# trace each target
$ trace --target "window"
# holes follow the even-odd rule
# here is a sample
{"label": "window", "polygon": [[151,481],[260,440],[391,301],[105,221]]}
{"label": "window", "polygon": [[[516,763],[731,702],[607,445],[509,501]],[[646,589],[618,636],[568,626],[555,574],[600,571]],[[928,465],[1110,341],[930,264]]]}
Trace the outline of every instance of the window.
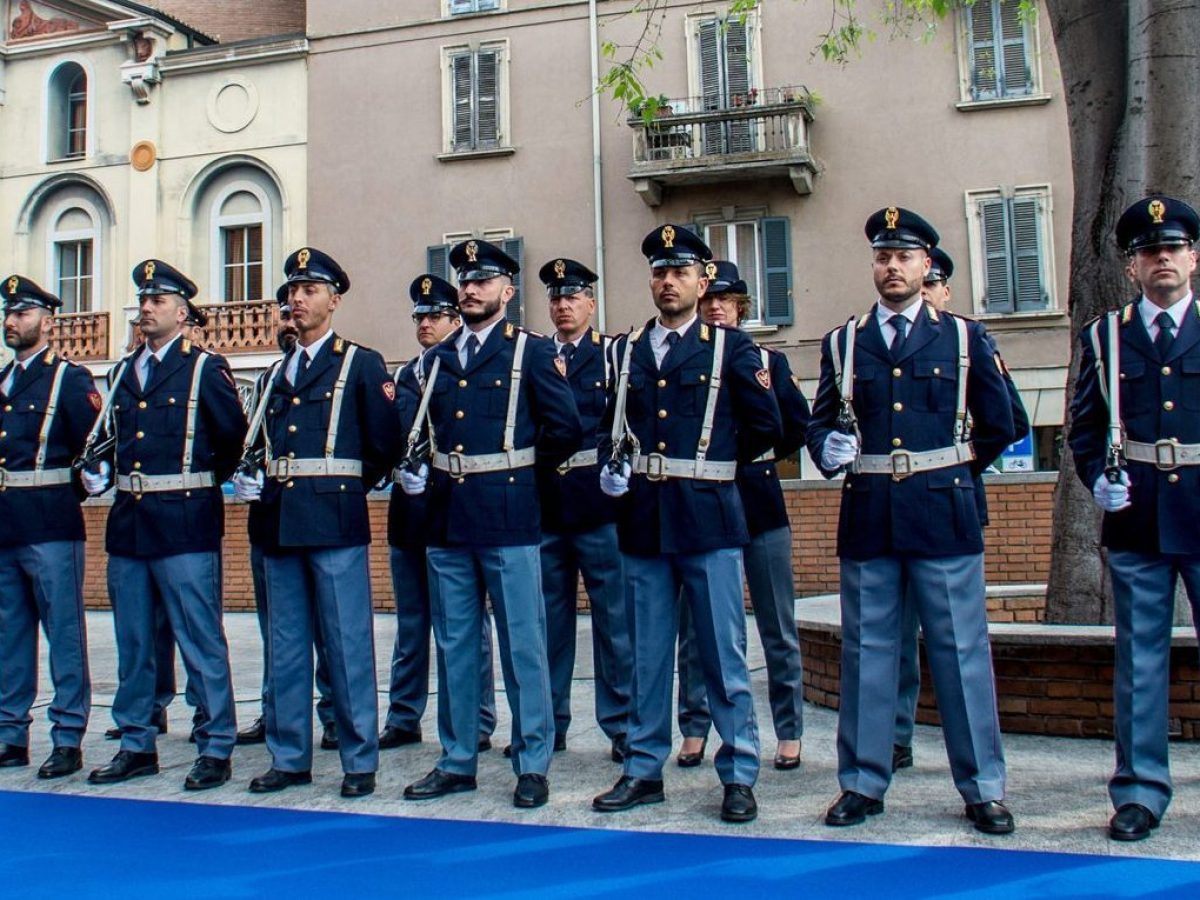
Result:
{"label": "window", "polygon": [[257,225],[222,228],[224,277],[223,282],[223,300],[233,302],[263,299],[262,225]]}
{"label": "window", "polygon": [[699,223],[695,230],[701,234],[717,259],[729,260],[736,264],[742,279],[746,282],[752,302],[751,312],[742,325],[785,325],[793,322],[792,293],[790,222],[786,217],[764,217]]}
{"label": "window", "polygon": [[213,279],[213,295],[226,303],[265,300],[264,276],[268,254],[267,237],[270,230],[271,201],[263,187],[252,180],[229,180],[215,196],[212,207]]}
{"label": "window", "polygon": [[963,9],[963,40],[965,63],[963,101],[976,102],[1033,97],[1038,91],[1036,20],[1026,19],[1020,11],[1020,0],[979,0]]}
{"label": "window", "polygon": [[450,153],[496,150],[507,144],[506,89],[506,67],[507,45],[503,43],[481,45],[477,48],[460,47],[446,50],[446,95],[449,99],[446,121],[445,149]]}
{"label": "window", "polygon": [[968,195],[967,210],[972,262],[972,283],[978,313],[1005,314],[1046,311],[1053,308],[1050,292],[1053,281],[1051,269],[1050,197],[1048,187],[972,193]]}
{"label": "window", "polygon": [[78,63],[68,62],[60,65],[51,75],[48,88],[47,117],[47,156],[49,160],[77,159],[86,156],[88,148],[88,80],[85,71]]}
{"label": "window", "polygon": [[51,217],[52,224],[48,237],[49,270],[57,294],[64,304],[60,310],[64,313],[90,312],[96,310],[95,297],[96,249],[98,237],[95,213],[87,207],[68,204]]}
{"label": "window", "polygon": [[[477,236],[470,233],[457,233],[444,235],[444,243],[427,247],[427,271],[444,278],[452,284],[457,284],[457,278],[449,263],[449,252],[454,245]],[[498,246],[517,262],[519,266],[523,265],[523,238],[512,236],[511,229],[494,229],[483,233],[482,238]],[[506,307],[505,321],[519,326],[523,321],[522,273],[518,272],[513,279],[514,293]]]}
{"label": "window", "polygon": [[446,12],[450,16],[490,11],[500,10],[500,0],[447,0]]}
{"label": "window", "polygon": [[[714,17],[696,18],[691,25],[693,52],[693,83],[702,111],[723,110],[753,103],[756,97],[758,81],[754,69],[755,18],[748,15],[743,22],[738,16],[725,19]],[[754,151],[758,144],[758,127],[750,119],[705,123],[702,128],[703,153],[707,155]]]}

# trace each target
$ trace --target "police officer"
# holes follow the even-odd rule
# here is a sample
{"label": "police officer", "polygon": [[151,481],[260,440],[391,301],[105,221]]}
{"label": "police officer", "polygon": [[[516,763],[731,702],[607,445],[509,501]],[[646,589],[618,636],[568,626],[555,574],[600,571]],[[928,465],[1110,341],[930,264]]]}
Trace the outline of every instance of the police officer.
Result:
{"label": "police officer", "polygon": [[550,317],[555,326],[556,363],[570,384],[586,435],[581,450],[559,465],[540,462],[537,469],[542,518],[541,571],[546,603],[547,637],[555,723],[554,750],[565,750],[567,731],[571,720],[570,697],[576,645],[577,587],[581,573],[590,599],[597,722],[610,740],[610,758],[621,763],[626,739],[632,663],[621,559],[617,544],[615,503],[599,489],[596,430],[604,411],[611,369],[606,354],[612,341],[590,327],[595,308],[594,289],[598,276],[582,263],[561,257],[544,264],[538,274],[548,293]]}
{"label": "police officer", "polygon": [[[248,514],[248,529],[251,570],[257,619],[263,643],[262,695],[264,707],[269,701],[270,688],[269,641],[269,622],[262,542],[263,523],[260,503],[251,502]],[[321,750],[336,750],[339,746],[329,676],[329,666],[324,641],[317,621],[314,625],[314,643],[316,654],[315,680],[318,696],[316,712],[322,727]],[[277,363],[267,368],[258,376],[248,407],[251,412],[255,409],[269,378],[273,376],[295,347],[298,334],[288,302],[289,285],[285,282],[276,290],[276,299],[279,309],[279,318],[276,328],[276,339],[283,356]],[[243,745],[260,744],[266,741],[265,715],[259,715],[249,727],[238,732],[237,743]],[[257,443],[255,435],[248,435],[247,442],[252,445]],[[247,464],[257,460],[243,459],[246,468],[255,468]]]}
{"label": "police officer", "polygon": [[1186,202],[1156,194],[1130,205],[1116,224],[1116,241],[1125,252],[1142,296],[1082,329],[1079,380],[1072,407],[1069,439],[1077,472],[1104,512],[1101,542],[1106,547],[1114,595],[1116,637],[1115,706],[1116,768],[1109,782],[1109,796],[1116,810],[1107,828],[1111,839],[1125,841],[1144,839],[1160,822],[1173,795],[1168,763],[1168,689],[1172,622],[1176,584],[1182,577],[1196,623],[1200,623],[1200,534],[1195,527],[1200,492],[1200,309],[1189,283],[1198,263],[1194,244],[1200,234],[1200,217]]}
{"label": "police officer", "polygon": [[351,342],[333,332],[333,316],[351,282],[334,258],[316,248],[304,247],[292,253],[285,262],[292,319],[298,331],[297,344],[271,379],[260,400],[266,483],[261,470],[253,476],[241,471],[234,480],[238,499],[261,500],[259,512],[269,620],[270,697],[265,706],[267,744],[272,758],[271,769],[251,781],[249,791],[264,794],[311,782],[313,653],[315,626],[325,639],[343,771],[342,797],[361,797],[373,793],[378,762],[378,711],[376,706],[372,603],[366,550],[371,538],[366,493],[389,471],[400,444],[394,407],[395,388],[379,353]]}
{"label": "police officer", "polygon": [[120,664],[120,680],[112,712],[121,732],[121,748],[111,763],[92,772],[88,781],[100,785],[158,772],[153,709],[156,685],[155,636],[157,610],[164,607],[205,720],[195,728],[199,757],[183,784],[190,790],[213,788],[228,780],[236,728],[228,649],[222,625],[220,544],[224,525],[221,484],[232,472],[247,425],[228,365],[222,357],[197,349],[182,335],[196,287],[184,274],[158,259],[140,262],[131,273],[140,298],[139,326],[146,344],[125,358],[113,372],[111,433],[116,437],[115,452],[82,476],[89,494],[104,491],[114,468],[117,494],[107,520],[108,579]]}
{"label": "police officer", "polygon": [[58,778],[82,768],[81,744],[90,711],[91,699],[82,593],[85,529],[70,463],[79,455],[102,404],[89,370],[60,358],[49,345],[54,312],[62,302],[26,277],[14,274],[0,282],[4,306],[4,341],[17,357],[0,372],[0,768],[29,765],[30,710],[37,693],[38,625],[46,630],[54,695],[49,707],[53,751],[37,772],[40,779]]}
{"label": "police officer", "polygon": [[[425,464],[402,473],[402,489],[411,495],[428,490],[428,568],[434,632],[446,673],[438,693],[441,757],[431,773],[405,788],[405,799],[421,800],[475,789],[479,719],[480,627],[485,594],[491,595],[506,688],[512,713],[512,765],[518,779],[512,802],[521,809],[542,806],[547,800],[553,725],[546,645],[546,623],[539,564],[540,519],[533,466],[536,453],[557,465],[578,449],[583,434],[569,383],[556,365],[553,342],[505,322],[505,310],[513,295],[518,263],[489,241],[472,240],[456,244],[448,257],[459,278],[459,307],[465,325],[424,356],[423,364],[432,449],[432,473]],[[405,413],[410,424],[424,419],[419,409]]]}
{"label": "police officer", "polygon": [[[388,535],[397,620],[397,631],[391,664],[388,713],[379,740],[381,750],[419,743],[422,739],[420,723],[425,711],[429,690],[430,640],[432,623],[426,560],[427,522],[425,494],[410,496],[399,487],[397,471],[388,509]],[[395,377],[399,407],[404,403],[419,404],[422,388],[421,361],[428,350],[437,345],[460,326],[457,289],[441,277],[428,273],[416,277],[408,289],[414,306],[412,315],[422,352],[399,369]],[[489,750],[496,722],[491,617],[485,606],[482,615],[481,644],[479,751]]]}
{"label": "police officer", "polygon": [[698,322],[697,305],[712,279],[706,264],[713,254],[700,238],[685,227],[666,224],[648,234],[641,245],[651,269],[650,290],[660,315],[616,342],[613,363],[618,374],[601,427],[602,487],[610,496],[620,497],[618,530],[625,566],[634,660],[633,697],[624,773],[611,790],[594,798],[593,809],[609,812],[664,800],[662,770],[671,747],[671,674],[681,601],[689,606],[714,723],[723,743],[714,760],[724,791],[721,818],[733,822],[751,821],[758,813],[752,789],[759,769],[759,741],[745,654],[742,548],[749,540],[742,503],[735,482],[737,465],[753,460],[781,441],[781,421],[769,374],[751,340],[740,331]]}
{"label": "police officer", "polygon": [[[773,762],[775,769],[792,770],[799,767],[803,724],[803,669],[795,613],[795,596],[791,560],[792,533],[775,461],[792,456],[803,446],[810,412],[784,354],[756,344],[762,368],[766,369],[783,419],[783,439],[755,462],[739,465],[736,482],[746,516],[750,541],[744,549],[744,567],[757,626],[765,654],[773,725],[778,744]],[[695,633],[687,605],[682,605],[678,653],[678,722],[684,741],[676,761],[684,768],[701,763],[711,722]],[[746,282],[741,279],[735,263],[715,260],[709,287],[698,303],[701,322],[737,328],[749,313],[751,303]]]}
{"label": "police officer", "polygon": [[975,828],[991,835],[1011,832],[1014,820],[1004,804],[1005,774],[986,618],[982,531],[973,480],[1014,439],[1014,425],[1001,365],[978,324],[943,313],[922,302],[920,292],[938,232],[916,213],[890,206],[869,217],[865,230],[874,252],[873,273],[879,300],[870,312],[825,336],[822,346],[821,378],[808,437],[810,453],[828,478],[849,467],[843,488],[838,537],[841,588],[842,656],[838,740],[840,797],[825,814],[827,826],[853,825],[883,811],[883,796],[891,780],[902,608],[906,598],[916,606],[938,697],[951,770]]}

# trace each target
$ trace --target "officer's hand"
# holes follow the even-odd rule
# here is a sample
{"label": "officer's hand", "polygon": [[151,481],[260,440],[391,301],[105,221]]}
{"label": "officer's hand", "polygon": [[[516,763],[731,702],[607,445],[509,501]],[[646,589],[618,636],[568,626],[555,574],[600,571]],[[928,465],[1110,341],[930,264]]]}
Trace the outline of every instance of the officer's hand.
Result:
{"label": "officer's hand", "polygon": [[1098,478],[1093,488],[1093,495],[1096,503],[1103,510],[1107,512],[1116,512],[1127,508],[1131,505],[1130,501],[1129,488],[1130,483],[1126,471],[1121,471],[1119,480],[1114,483],[1108,481],[1107,477],[1103,474]]}
{"label": "officer's hand", "polygon": [[858,454],[858,440],[856,435],[843,433],[834,431],[828,435],[822,448],[821,467],[827,470],[834,470],[853,463]]}
{"label": "officer's hand", "polygon": [[607,495],[614,498],[619,497],[628,492],[631,469],[629,462],[623,462],[619,473],[613,472],[607,465],[601,468],[599,478],[602,491]]}
{"label": "officer's hand", "polygon": [[264,481],[263,472],[260,470],[251,475],[239,471],[233,477],[232,481],[236,499],[245,502],[256,501],[260,499]]}
{"label": "officer's hand", "polygon": [[429,469],[427,464],[422,463],[417,472],[413,473],[406,468],[400,472],[400,486],[405,494],[411,496],[418,496],[426,490]]}
{"label": "officer's hand", "polygon": [[97,465],[95,473],[85,468],[80,474],[82,483],[88,494],[93,496],[101,494],[108,488],[111,474],[111,465],[106,461],[100,461]]}

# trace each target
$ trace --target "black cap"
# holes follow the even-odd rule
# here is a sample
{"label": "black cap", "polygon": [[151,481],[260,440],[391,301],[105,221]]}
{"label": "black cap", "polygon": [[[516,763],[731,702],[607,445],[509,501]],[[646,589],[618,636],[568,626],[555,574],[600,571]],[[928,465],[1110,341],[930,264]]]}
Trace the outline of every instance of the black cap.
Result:
{"label": "black cap", "polygon": [[953,261],[945,251],[938,247],[934,247],[929,251],[931,266],[924,278],[924,283],[943,282],[948,281],[952,275],[954,270]]}
{"label": "black cap", "polygon": [[1163,195],[1152,195],[1137,202],[1124,211],[1116,226],[1116,238],[1119,246],[1129,254],[1141,249],[1162,246],[1183,246],[1193,244],[1200,235],[1200,217],[1192,207],[1183,201]]}
{"label": "black cap", "polygon": [[919,215],[906,209],[898,207],[887,207],[876,212],[867,220],[864,231],[873,248],[918,249],[931,250],[939,242],[939,235],[932,225]]}
{"label": "black cap", "polygon": [[676,267],[706,262],[712,258],[712,251],[698,235],[685,226],[666,224],[656,228],[645,237],[640,250],[648,260],[651,268],[662,267]]}
{"label": "black cap", "polygon": [[149,295],[177,294],[186,302],[188,315],[187,320],[190,324],[208,321],[206,314],[190,301],[199,293],[196,285],[185,275],[167,263],[156,259],[147,259],[135,266],[131,274],[132,280],[138,289],[136,293],[139,297]]}
{"label": "black cap", "polygon": [[338,263],[329,255],[315,248],[303,247],[290,255],[284,263],[284,271],[287,283],[319,282],[331,285],[337,294],[346,294],[350,288],[350,279]]}
{"label": "black cap", "polygon": [[276,289],[275,297],[278,304],[281,307],[289,306],[289,283],[285,281]]}
{"label": "black cap", "polygon": [[62,306],[61,300],[43,289],[29,278],[14,274],[4,279],[0,288],[5,312],[18,312],[34,308],[43,308],[52,312]]}
{"label": "black cap", "polygon": [[716,260],[706,264],[706,274],[710,281],[705,296],[728,293],[739,294],[748,294],[748,288],[745,281],[741,279],[736,264],[730,261],[722,260]]}
{"label": "black cap", "polygon": [[596,283],[598,275],[581,263],[572,259],[560,258],[546,263],[539,271],[539,278],[546,285],[548,297],[571,296]]}
{"label": "black cap", "polygon": [[189,303],[188,306],[188,314],[185,323],[194,326],[203,328],[207,326],[209,317],[207,313],[202,309]]}
{"label": "black cap", "polygon": [[514,277],[520,270],[519,263],[494,244],[484,240],[471,239],[455,245],[450,251],[449,260],[451,267],[456,270],[458,282],[487,280],[499,276]]}
{"label": "black cap", "polygon": [[418,315],[441,312],[459,315],[457,288],[446,280],[431,273],[425,273],[414,279],[409,288],[409,294],[414,304],[413,312]]}

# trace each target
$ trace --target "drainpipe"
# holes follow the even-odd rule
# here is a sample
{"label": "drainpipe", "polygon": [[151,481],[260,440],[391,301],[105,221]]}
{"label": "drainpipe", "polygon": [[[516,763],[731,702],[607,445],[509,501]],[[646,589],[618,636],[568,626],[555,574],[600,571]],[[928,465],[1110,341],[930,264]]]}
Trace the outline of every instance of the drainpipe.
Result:
{"label": "drainpipe", "polygon": [[606,330],[604,222],[603,213],[601,142],[600,125],[600,96],[597,88],[599,81],[599,50],[598,21],[596,0],[589,0],[589,25],[591,72],[591,100],[593,152],[593,193],[595,242],[596,250],[595,264],[599,278],[596,286],[597,328],[602,332]]}

